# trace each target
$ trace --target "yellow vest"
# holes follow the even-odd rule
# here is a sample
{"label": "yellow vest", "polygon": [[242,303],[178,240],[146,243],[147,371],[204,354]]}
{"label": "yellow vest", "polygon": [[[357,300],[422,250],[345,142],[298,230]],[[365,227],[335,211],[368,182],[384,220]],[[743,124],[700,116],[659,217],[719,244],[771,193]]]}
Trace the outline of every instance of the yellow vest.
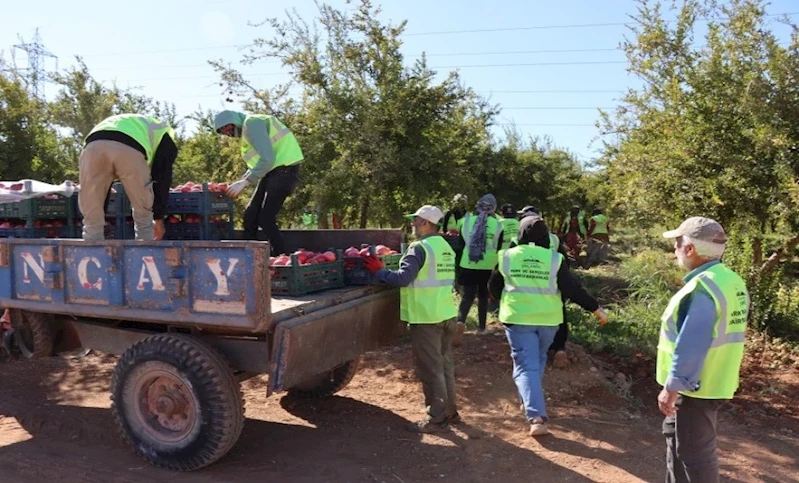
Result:
{"label": "yellow vest", "polygon": [[447,241],[439,235],[433,235],[411,244],[406,252],[406,256],[413,251],[416,246],[421,246],[425,252],[425,262],[420,268],[416,279],[406,287],[400,288],[400,320],[413,324],[434,324],[457,317],[457,308],[452,296],[452,287],[455,280],[455,254]]}
{"label": "yellow vest", "polygon": [[248,139],[249,134],[247,129],[248,121],[252,119],[259,119],[264,121],[268,127],[268,133],[274,154],[275,158],[275,162],[272,169],[283,166],[288,166],[296,164],[303,160],[303,153],[293,133],[279,120],[275,116],[261,115],[247,115],[242,127],[241,150],[241,154],[245,162],[250,169],[254,168],[260,160],[260,156],[257,151],[250,143]]}
{"label": "yellow vest", "polygon": [[749,307],[749,295],[744,281],[738,275],[723,264],[719,263],[696,275],[672,298],[663,314],[658,349],[656,381],[661,385],[665,384],[672,366],[672,362],[678,334],[677,323],[680,302],[701,287],[711,296],[716,307],[716,316],[713,322],[713,340],[704,362],[699,381],[699,390],[680,392],[686,396],[704,399],[731,399],[739,386],[739,372],[744,351],[745,333]]}
{"label": "yellow vest", "polygon": [[490,215],[486,221],[486,248],[483,259],[477,262],[471,262],[468,257],[471,234],[473,228],[477,220],[477,216],[470,212],[461,219],[461,228],[460,232],[465,242],[465,247],[460,265],[463,268],[482,270],[493,270],[497,264],[497,251],[501,234],[500,224],[496,217]]}
{"label": "yellow vest", "polygon": [[563,322],[563,304],[557,282],[557,273],[563,261],[563,256],[556,251],[533,245],[522,245],[502,251],[498,269],[505,281],[500,303],[499,318],[501,322],[522,325],[547,326],[557,326]]}
{"label": "yellow vest", "polygon": [[121,114],[106,118],[94,127],[89,134],[90,135],[99,131],[113,131],[120,132],[129,136],[142,146],[146,153],[145,157],[148,165],[152,164],[155,153],[161,141],[165,135],[170,135],[174,141],[176,139],[176,135],[172,127],[152,117],[139,114]]}

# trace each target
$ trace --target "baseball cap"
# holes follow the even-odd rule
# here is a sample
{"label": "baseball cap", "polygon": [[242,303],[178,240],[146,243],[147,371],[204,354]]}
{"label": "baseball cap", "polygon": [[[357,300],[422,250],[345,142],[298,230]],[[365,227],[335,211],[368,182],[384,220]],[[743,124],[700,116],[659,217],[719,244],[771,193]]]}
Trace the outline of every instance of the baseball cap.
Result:
{"label": "baseball cap", "polygon": [[540,214],[540,211],[535,206],[531,205],[527,205],[519,211],[517,213],[521,215],[527,213],[527,212]]}
{"label": "baseball cap", "polygon": [[692,239],[713,243],[722,244],[727,241],[727,237],[722,226],[716,221],[712,219],[703,217],[690,217],[683,222],[677,229],[668,231],[663,233],[663,238],[676,238],[682,236],[686,236]]}
{"label": "baseball cap", "polygon": [[435,206],[429,205],[425,205],[421,207],[414,213],[406,215],[407,218],[413,218],[417,216],[435,224],[439,223],[444,216],[443,212],[439,208]]}

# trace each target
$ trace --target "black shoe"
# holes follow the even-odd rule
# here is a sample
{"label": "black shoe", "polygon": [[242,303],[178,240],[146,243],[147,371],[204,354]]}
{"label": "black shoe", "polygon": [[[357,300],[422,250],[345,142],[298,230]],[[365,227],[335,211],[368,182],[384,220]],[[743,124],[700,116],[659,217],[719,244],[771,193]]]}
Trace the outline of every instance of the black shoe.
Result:
{"label": "black shoe", "polygon": [[450,429],[448,425],[447,420],[440,422],[434,422],[429,419],[425,419],[411,424],[405,429],[412,432],[429,434],[430,433],[435,433],[448,431]]}
{"label": "black shoe", "polygon": [[462,420],[458,412],[457,414],[457,411],[454,415],[446,417],[446,422],[449,424],[458,424],[462,422]]}

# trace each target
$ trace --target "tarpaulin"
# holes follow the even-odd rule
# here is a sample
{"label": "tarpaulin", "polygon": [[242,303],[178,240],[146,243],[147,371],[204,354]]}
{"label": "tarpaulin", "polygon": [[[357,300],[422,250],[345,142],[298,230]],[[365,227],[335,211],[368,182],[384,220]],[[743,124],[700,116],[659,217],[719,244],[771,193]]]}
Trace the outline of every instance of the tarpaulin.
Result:
{"label": "tarpaulin", "polygon": [[66,181],[59,185],[55,185],[33,180],[21,180],[17,181],[0,181],[0,203],[16,202],[52,194],[59,194],[68,197],[72,196],[79,189],[70,181]]}

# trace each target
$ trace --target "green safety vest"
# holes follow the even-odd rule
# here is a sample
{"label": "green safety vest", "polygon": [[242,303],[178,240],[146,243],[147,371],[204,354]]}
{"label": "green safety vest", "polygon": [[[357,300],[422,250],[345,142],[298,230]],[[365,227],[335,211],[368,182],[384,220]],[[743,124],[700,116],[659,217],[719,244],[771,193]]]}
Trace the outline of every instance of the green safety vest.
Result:
{"label": "green safety vest", "polygon": [[558,250],[560,246],[560,240],[558,236],[552,233],[551,232],[549,236],[550,238],[550,248],[551,250],[558,251]]}
{"label": "green safety vest", "polygon": [[152,164],[155,153],[161,141],[165,135],[170,135],[174,141],[176,139],[176,135],[172,127],[152,117],[139,114],[121,114],[109,117],[105,119],[98,124],[90,131],[89,135],[99,131],[114,131],[123,133],[135,140],[145,151],[145,156],[148,166]]}
{"label": "green safety vest", "polygon": [[739,386],[739,373],[744,351],[745,333],[749,307],[749,295],[743,279],[723,264],[719,263],[698,274],[672,297],[661,319],[661,328],[658,349],[656,381],[664,386],[672,366],[672,361],[678,335],[677,322],[681,302],[701,287],[712,297],[716,308],[716,317],[713,323],[713,340],[704,362],[699,378],[700,388],[696,391],[685,391],[680,393],[690,397],[705,399],[731,399]]}
{"label": "green safety vest", "polygon": [[502,251],[498,270],[502,275],[505,283],[500,302],[499,318],[502,323],[537,326],[557,326],[563,322],[563,304],[557,282],[557,273],[563,261],[563,256],[556,251],[530,244]]}
{"label": "green safety vest", "polygon": [[477,220],[477,216],[470,212],[465,215],[461,220],[461,228],[460,232],[465,242],[465,249],[459,265],[463,268],[482,270],[492,270],[496,267],[498,258],[497,253],[500,237],[502,233],[498,219],[493,216],[489,216],[486,221],[486,248],[483,259],[477,262],[471,262],[468,257],[471,234],[474,226]]}
{"label": "green safety vest", "polygon": [[303,226],[308,227],[313,227],[314,225],[318,225],[318,215],[309,213],[306,213],[302,215],[302,222]]}
{"label": "green safety vest", "polygon": [[293,133],[279,120],[273,116],[265,115],[253,114],[246,117],[242,127],[241,154],[248,167],[252,170],[257,165],[261,158],[257,151],[249,142],[247,125],[249,119],[259,119],[265,121],[268,127],[268,133],[275,157],[275,161],[273,168],[297,164],[303,160],[303,153]]}
{"label": "green safety vest", "polygon": [[520,225],[520,221],[515,218],[502,218],[501,221],[505,238],[508,238],[511,242],[516,243],[518,238],[518,234]]}
{"label": "green safety vest", "polygon": [[457,317],[457,308],[452,296],[452,286],[455,280],[455,254],[447,241],[439,235],[434,235],[412,243],[408,248],[405,255],[412,252],[416,246],[421,246],[425,252],[425,262],[420,268],[416,279],[409,285],[400,289],[400,316],[401,320],[411,324],[434,324]]}
{"label": "green safety vest", "polygon": [[607,216],[603,214],[599,214],[592,217],[591,220],[595,221],[595,226],[591,234],[608,234],[608,222],[609,220]]}
{"label": "green safety vest", "polygon": [[454,214],[450,214],[447,221],[447,225],[448,226],[444,227],[444,231],[447,232],[453,230],[458,230],[459,224],[459,220]]}

